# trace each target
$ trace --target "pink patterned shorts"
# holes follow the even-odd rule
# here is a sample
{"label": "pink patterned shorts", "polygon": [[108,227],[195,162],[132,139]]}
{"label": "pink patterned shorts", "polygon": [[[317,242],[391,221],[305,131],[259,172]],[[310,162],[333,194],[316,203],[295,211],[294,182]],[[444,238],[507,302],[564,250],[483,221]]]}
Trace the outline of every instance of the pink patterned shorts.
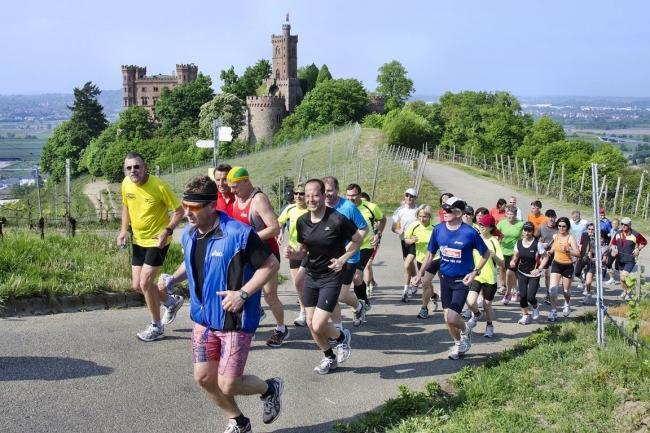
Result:
{"label": "pink patterned shorts", "polygon": [[198,363],[216,361],[219,363],[218,374],[232,377],[239,377],[243,375],[249,352],[253,334],[239,331],[212,331],[205,327],[196,323],[193,325],[192,340],[192,357],[193,363]]}

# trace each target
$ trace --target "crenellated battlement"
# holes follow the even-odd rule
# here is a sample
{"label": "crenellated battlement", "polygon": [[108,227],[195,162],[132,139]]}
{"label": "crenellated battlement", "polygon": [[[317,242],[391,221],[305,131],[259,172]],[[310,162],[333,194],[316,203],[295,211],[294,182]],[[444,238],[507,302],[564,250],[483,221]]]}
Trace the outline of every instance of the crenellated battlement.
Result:
{"label": "crenellated battlement", "polygon": [[284,109],[285,105],[285,100],[284,96],[248,96],[246,99],[246,103],[247,107],[252,108],[280,108]]}

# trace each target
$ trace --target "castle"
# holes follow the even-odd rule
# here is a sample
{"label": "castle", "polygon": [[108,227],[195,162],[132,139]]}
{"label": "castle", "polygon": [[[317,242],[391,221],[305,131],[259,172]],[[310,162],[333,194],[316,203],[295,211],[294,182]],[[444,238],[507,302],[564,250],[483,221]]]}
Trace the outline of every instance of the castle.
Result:
{"label": "castle", "polygon": [[123,102],[124,107],[128,107],[136,105],[145,107],[154,116],[154,108],[159,98],[163,88],[169,88],[170,90],[179,85],[196,79],[198,72],[198,67],[193,64],[177,64],[176,67],[175,75],[166,75],[160,74],[152,76],[146,76],[146,67],[142,67],[134,65],[122,65],[123,87]]}
{"label": "castle", "polygon": [[[303,93],[297,74],[297,52],[298,36],[290,34],[291,27],[286,16],[286,23],[282,25],[282,35],[271,35],[272,49],[272,70],[271,77],[263,81],[264,96],[247,96],[242,131],[238,138],[254,143],[263,140],[270,144],[275,133],[280,129],[283,119],[293,111],[303,98]],[[132,66],[122,66],[124,106],[142,105],[153,115],[155,106],[163,87],[172,89],[178,85],[195,80],[199,69],[193,64],[177,64],[175,76],[165,75],[146,76],[146,67]],[[384,97],[377,95],[368,95],[368,112],[384,113]]]}

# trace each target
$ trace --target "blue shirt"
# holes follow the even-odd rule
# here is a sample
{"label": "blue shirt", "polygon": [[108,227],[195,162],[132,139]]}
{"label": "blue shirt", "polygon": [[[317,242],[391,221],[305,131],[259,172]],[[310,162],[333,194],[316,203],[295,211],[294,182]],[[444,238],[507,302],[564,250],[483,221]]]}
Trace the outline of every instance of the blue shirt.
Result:
{"label": "blue shirt", "polygon": [[474,269],[473,249],[476,249],[482,257],[488,249],[485,243],[476,230],[463,222],[458,229],[453,231],[449,230],[444,222],[435,226],[428,245],[428,250],[434,255],[438,250],[441,258],[440,273],[445,276],[452,278],[463,278]]}
{"label": "blue shirt", "polygon": [[[365,220],[363,216],[356,206],[351,202],[344,198],[340,197],[334,209],[342,214],[356,225],[358,229],[367,229],[367,225]],[[352,257],[346,263],[354,264],[360,262],[360,252],[358,249]]]}
{"label": "blue shirt", "polygon": [[599,221],[599,228],[602,234],[603,233],[609,235],[609,234],[612,230],[612,225],[610,220],[609,219],[605,217],[606,218],[601,218]]}

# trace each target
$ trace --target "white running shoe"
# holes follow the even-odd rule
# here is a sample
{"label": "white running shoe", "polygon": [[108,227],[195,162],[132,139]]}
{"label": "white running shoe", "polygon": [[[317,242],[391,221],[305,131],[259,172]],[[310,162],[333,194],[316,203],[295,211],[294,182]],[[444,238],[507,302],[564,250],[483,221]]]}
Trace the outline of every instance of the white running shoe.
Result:
{"label": "white running shoe", "polygon": [[613,285],[615,284],[615,280],[614,279],[610,277],[607,281],[604,282],[604,284],[609,285]]}
{"label": "white running shoe", "polygon": [[324,357],[320,362],[314,369],[318,374],[323,375],[327,374],[331,371],[335,370],[338,366],[337,360],[332,358]]}
{"label": "white running shoe", "polygon": [[470,328],[471,329],[473,329],[476,325],[483,317],[483,313],[479,310],[479,316],[476,316],[476,315],[472,313],[470,319],[466,322],[466,326]]}
{"label": "white running shoe", "polygon": [[556,322],[557,318],[557,312],[555,309],[551,309],[548,315],[547,321],[550,322]]}
{"label": "white running shoe", "polygon": [[461,315],[464,318],[462,319],[468,320],[472,317],[472,313],[470,309],[466,307],[462,310]]}
{"label": "white running shoe", "polygon": [[532,320],[538,320],[540,316],[539,306],[534,308],[533,307]]}
{"label": "white running shoe", "polygon": [[344,339],[342,343],[337,343],[336,347],[337,353],[337,359],[336,359],[339,364],[345,362],[349,357],[351,353],[351,345],[350,347],[351,339],[351,334],[349,330],[345,329],[341,332],[344,334]]}
{"label": "white running shoe", "polygon": [[459,349],[460,347],[460,343],[455,343],[452,347],[448,354],[448,358],[453,360],[457,360],[460,359],[461,355],[462,355]]}
{"label": "white running shoe", "polygon": [[294,325],[300,327],[305,327],[306,325],[306,313],[301,311],[294,321]]}
{"label": "white running shoe", "polygon": [[176,318],[178,312],[182,306],[184,302],[184,298],[179,295],[171,295],[175,299],[175,303],[170,307],[164,307],[164,312],[163,316],[161,320],[162,325],[167,325],[172,323]]}
{"label": "white running shoe", "polygon": [[570,315],[571,311],[569,304],[564,304],[563,309],[563,315],[564,317],[568,317]]}
{"label": "white running shoe", "polygon": [[138,339],[145,342],[150,342],[164,338],[164,326],[158,326],[152,323],[148,327],[147,329],[143,331],[136,334]]}
{"label": "white running shoe", "polygon": [[526,325],[531,323],[531,320],[530,315],[526,314],[523,314],[517,323],[521,325]]}
{"label": "white running shoe", "polygon": [[494,326],[492,325],[486,325],[486,329],[484,335],[484,337],[489,338],[493,338],[494,334]]}
{"label": "white running shoe", "polygon": [[580,290],[584,289],[585,286],[584,285],[581,281],[579,284],[578,282],[577,289]]}
{"label": "white running shoe", "polygon": [[511,296],[509,295],[504,295],[501,301],[503,305],[507,305],[509,304],[511,300]]}
{"label": "white running shoe", "polygon": [[471,331],[466,334],[465,333],[461,333],[461,337],[460,342],[458,349],[461,354],[463,354],[467,352],[471,347]]}

